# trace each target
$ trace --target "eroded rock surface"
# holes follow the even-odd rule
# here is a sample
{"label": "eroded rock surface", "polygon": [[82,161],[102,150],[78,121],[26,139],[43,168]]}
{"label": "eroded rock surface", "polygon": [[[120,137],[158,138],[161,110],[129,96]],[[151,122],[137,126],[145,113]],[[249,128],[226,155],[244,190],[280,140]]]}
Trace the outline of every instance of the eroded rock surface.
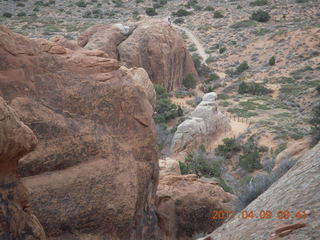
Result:
{"label": "eroded rock surface", "polygon": [[215,220],[211,219],[213,209],[217,210],[221,209],[226,210],[230,207],[228,203],[232,199],[232,195],[224,191],[217,183],[211,182],[205,182],[198,179],[196,175],[169,175],[164,177],[160,180],[157,195],[158,214],[159,218],[159,223],[162,233],[161,239],[166,240],[171,240],[178,239],[185,240],[192,239],[192,237],[198,233],[209,232],[222,224],[224,220]]}
{"label": "eroded rock surface", "polygon": [[190,115],[186,120],[179,125],[175,133],[172,141],[171,150],[173,153],[177,153],[186,150],[190,151],[196,148],[201,144],[208,145],[222,134],[227,132],[231,130],[231,127],[229,121],[218,109],[216,101],[217,95],[214,93],[208,93],[203,96],[202,101]]}
{"label": "eroded rock surface", "polygon": [[[120,66],[117,60],[109,58],[101,51],[79,50],[73,51],[57,43],[41,39],[32,40],[0,26],[0,95],[18,112],[20,117],[35,133],[39,140],[37,149],[20,160],[19,173],[23,178],[24,183],[31,193],[31,205],[49,237],[69,238],[63,236],[81,236],[89,233],[96,239],[139,239],[154,238],[157,234],[154,202],[158,177],[158,160],[156,148],[155,129],[152,117],[153,109],[141,84],[136,84],[138,77],[134,80],[129,70]],[[24,151],[20,151],[20,157]]]}
{"label": "eroded rock surface", "polygon": [[31,130],[19,120],[14,110],[7,105],[4,100],[0,97],[0,239],[7,240],[45,240],[46,238],[44,231],[38,220],[33,214],[29,204],[29,194],[27,190],[21,182],[16,173],[17,169],[18,161],[21,157],[34,149],[37,143],[37,139]]}
{"label": "eroded rock surface", "polygon": [[[255,216],[259,216],[261,210],[267,210],[273,213],[272,219],[262,219],[258,218],[248,219],[243,219],[236,215],[234,219],[228,222],[218,229],[205,239],[223,240],[227,239],[232,240],[244,239],[253,240],[262,240],[267,239],[274,240],[281,239],[286,240],[320,239],[320,220],[319,216],[320,206],[320,194],[319,189],[320,185],[320,144],[319,144],[303,155],[293,167],[282,177],[276,182],[266,191],[246,207],[245,211],[254,211]],[[279,219],[277,216],[278,211],[290,211],[290,216],[286,219]],[[301,218],[296,215],[299,211]]]}
{"label": "eroded rock surface", "polygon": [[153,83],[162,85],[170,91],[182,86],[183,79],[190,73],[197,78],[197,73],[190,55],[183,40],[176,30],[167,23],[161,20],[145,17],[131,26],[130,31],[125,28],[118,25],[97,25],[90,28],[81,34],[78,41],[81,46],[90,49],[97,49],[105,51],[112,57],[117,58],[128,67],[141,67],[145,69]]}

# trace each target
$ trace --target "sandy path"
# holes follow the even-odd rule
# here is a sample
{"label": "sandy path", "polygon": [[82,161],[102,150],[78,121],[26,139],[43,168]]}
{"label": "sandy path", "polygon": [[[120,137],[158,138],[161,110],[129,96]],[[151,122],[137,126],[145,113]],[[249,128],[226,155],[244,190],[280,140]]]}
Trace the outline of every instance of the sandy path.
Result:
{"label": "sandy path", "polygon": [[[203,46],[194,34],[189,30],[185,28],[179,26],[175,24],[171,23],[171,25],[175,28],[185,32],[190,39],[195,45],[197,49],[197,51],[196,52],[201,56],[203,60],[201,61],[205,64],[207,63],[205,62],[209,56],[205,51],[204,47]],[[170,18],[166,16],[165,21],[169,23],[168,19]]]}

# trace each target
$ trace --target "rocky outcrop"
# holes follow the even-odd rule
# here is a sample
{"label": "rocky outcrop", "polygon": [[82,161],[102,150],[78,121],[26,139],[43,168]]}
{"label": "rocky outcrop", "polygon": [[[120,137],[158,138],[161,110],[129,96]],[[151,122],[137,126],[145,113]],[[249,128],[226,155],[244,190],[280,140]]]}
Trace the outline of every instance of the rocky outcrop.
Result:
{"label": "rocky outcrop", "polygon": [[[245,219],[241,218],[241,214],[236,216],[231,220],[215,231],[209,236],[203,239],[208,240],[212,239],[217,240],[223,240],[227,239],[232,240],[244,239],[253,240],[263,240],[267,239],[274,240],[278,239],[289,240],[293,239],[297,240],[302,239],[320,239],[320,220],[319,216],[320,202],[319,203],[320,195],[319,189],[320,177],[320,143],[303,155],[293,167],[282,177],[276,182],[266,191],[246,207],[245,211],[253,211],[255,216],[254,218]],[[271,211],[273,215],[270,219],[261,219],[259,216],[261,210]]]}
{"label": "rocky outcrop", "polygon": [[193,239],[192,237],[200,233],[209,232],[221,225],[224,220],[215,220],[211,219],[213,210],[227,210],[229,206],[228,202],[232,200],[232,195],[225,192],[216,182],[205,182],[198,179],[196,175],[168,175],[160,180],[157,195],[157,204],[158,208],[159,225],[162,231],[161,239],[166,240],[173,240],[177,239],[184,240]]}
{"label": "rocky outcrop", "polygon": [[[158,160],[156,148],[155,129],[152,116],[153,110],[145,91],[137,82],[139,77],[133,78],[129,70],[120,66],[117,60],[109,58],[101,51],[79,50],[73,51],[57,43],[41,39],[32,40],[12,32],[0,25],[0,95],[18,112],[20,117],[34,132],[39,139],[39,143],[35,150],[21,159],[19,167],[19,174],[24,177],[23,182],[30,191],[31,205],[49,237],[57,237],[61,239],[73,239],[65,236],[80,236],[90,233],[94,239],[156,239],[157,232],[154,202],[158,177]],[[144,82],[148,80],[144,77]]]}
{"label": "rocky outcrop", "polygon": [[115,24],[111,25],[103,24],[99,24],[101,25],[96,25],[89,28],[80,35],[78,39],[78,44],[82,47],[86,49],[92,50],[96,49],[101,50],[107,53],[111,57],[115,59],[119,59],[119,53],[118,55],[117,47],[120,43],[126,39],[126,35],[127,33],[124,27],[122,28],[118,25]]}
{"label": "rocky outcrop", "polygon": [[45,240],[46,238],[44,231],[38,220],[33,214],[29,204],[29,193],[21,182],[16,173],[17,169],[18,161],[21,157],[34,149],[37,143],[37,139],[31,130],[19,120],[16,113],[6,103],[0,96],[0,239],[7,240],[22,240],[26,239],[31,240]]}
{"label": "rocky outcrop", "polygon": [[211,142],[215,140],[221,135],[231,130],[230,124],[227,118],[222,113],[218,111],[217,106],[216,100],[217,96],[215,93],[208,93],[203,96],[202,101],[185,121],[180,124],[177,129],[172,140],[171,151],[175,153],[181,152],[186,150],[190,151],[197,148],[200,144],[204,144],[206,146],[210,145]]}
{"label": "rocky outcrop", "polygon": [[122,25],[98,25],[90,28],[80,35],[78,42],[83,47],[90,49],[96,49],[103,50],[111,56],[119,59],[122,63],[128,67],[141,67],[146,70],[152,82],[156,84],[160,84],[164,86],[170,91],[182,86],[183,79],[189,74],[193,75],[197,78],[197,74],[191,57],[187,50],[185,43],[176,30],[167,23],[161,20],[144,17],[138,22],[132,25],[130,29]]}

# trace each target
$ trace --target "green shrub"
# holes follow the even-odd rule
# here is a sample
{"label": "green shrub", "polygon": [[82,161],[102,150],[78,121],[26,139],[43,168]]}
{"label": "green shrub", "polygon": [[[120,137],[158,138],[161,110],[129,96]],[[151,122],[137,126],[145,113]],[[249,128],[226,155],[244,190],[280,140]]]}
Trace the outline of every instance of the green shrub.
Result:
{"label": "green shrub", "polygon": [[196,80],[194,76],[192,74],[188,74],[183,80],[183,86],[187,88],[188,89],[194,89],[196,86]]}
{"label": "green shrub", "polygon": [[223,139],[224,144],[222,145],[218,145],[218,146],[215,151],[215,153],[219,156],[223,156],[227,158],[231,158],[232,157],[234,153],[239,152],[241,149],[239,142],[234,138],[227,138]]}
{"label": "green shrub", "polygon": [[226,51],[226,47],[221,47],[219,50],[220,55],[221,54],[225,52]]}
{"label": "green shrub", "polygon": [[250,2],[250,4],[248,5],[253,6],[261,6],[268,5],[268,1],[266,0],[255,0],[257,1]]}
{"label": "green shrub", "polygon": [[172,15],[175,16],[179,17],[188,16],[192,14],[192,12],[190,12],[184,9],[180,9],[176,12],[173,12]]}
{"label": "green shrub", "polygon": [[10,18],[12,17],[12,14],[8,12],[4,12],[3,15],[3,17]]}
{"label": "green shrub", "polygon": [[16,15],[19,17],[26,16],[26,13],[25,12],[21,12]]}
{"label": "green shrub", "polygon": [[183,115],[183,111],[180,106],[178,106],[172,103],[169,97],[169,95],[164,87],[160,85],[155,85],[155,89],[157,97],[156,107],[155,108],[156,114],[154,118],[157,124],[158,123],[165,123],[169,121],[170,120]]}
{"label": "green shrub", "polygon": [[273,55],[269,60],[269,64],[270,66],[274,66],[275,64],[275,58]]}
{"label": "green shrub", "polygon": [[203,9],[206,11],[214,11],[214,8],[212,6],[208,6]]}
{"label": "green shrub", "polygon": [[243,155],[240,157],[239,166],[245,170],[249,172],[252,172],[257,169],[261,169],[262,167],[261,163],[260,162],[260,155],[258,151],[257,150],[253,150],[255,151],[252,151]]}
{"label": "green shrub", "polygon": [[254,27],[258,25],[253,21],[251,20],[244,20],[239,22],[238,22],[231,25],[230,27],[236,29],[243,28]]}
{"label": "green shrub", "polygon": [[185,163],[179,163],[181,172],[183,174],[195,174],[200,177],[204,176],[205,177],[215,177],[219,178],[221,175],[221,165],[223,161],[223,159],[219,158],[213,158],[209,157],[209,155],[206,151],[203,145],[200,145],[198,150],[197,151],[193,153],[189,153],[185,159]]}
{"label": "green shrub", "polygon": [[204,81],[206,82],[204,83],[208,83],[219,80],[220,78],[218,74],[214,73],[210,74],[210,77]]}
{"label": "green shrub", "polygon": [[295,161],[291,160],[281,161],[281,165],[269,174],[260,174],[254,177],[255,178],[250,177],[249,181],[248,181],[241,185],[236,189],[236,194],[237,198],[235,202],[235,209],[237,212],[242,210],[243,209],[260,195],[264,192],[275,182],[289,170],[295,163]]}
{"label": "green shrub", "polygon": [[225,16],[219,11],[215,11],[213,17],[216,18],[222,18]]}
{"label": "green shrub", "polygon": [[174,23],[177,24],[181,24],[185,22],[183,18],[178,18],[174,20]]}
{"label": "green shrub", "polygon": [[320,85],[316,87],[316,89],[319,95],[320,93]]}
{"label": "green shrub", "polygon": [[19,3],[16,4],[17,7],[25,7],[25,4],[19,2]]}
{"label": "green shrub", "polygon": [[247,62],[246,61],[242,63],[237,67],[236,72],[238,75],[239,75],[245,71],[249,69],[249,66]]}
{"label": "green shrub", "polygon": [[313,108],[312,113],[312,117],[310,121],[310,122],[312,126],[312,131],[311,129],[312,137],[312,144],[315,145],[320,141],[320,103],[319,103]]}
{"label": "green shrub", "polygon": [[87,5],[87,3],[83,1],[79,1],[75,3],[78,7],[80,7],[85,8]]}
{"label": "green shrub", "polygon": [[258,10],[258,11],[252,13],[251,18],[253,20],[260,22],[268,22],[270,20],[270,16],[269,13],[262,10]]}
{"label": "green shrub", "polygon": [[238,89],[238,93],[241,94],[245,94],[260,95],[264,95],[269,94],[273,92],[272,90],[265,87],[260,83],[251,82],[247,83],[245,82],[241,82]]}
{"label": "green shrub", "polygon": [[146,8],[146,10],[145,11],[148,16],[154,16],[158,15],[158,14],[154,8]]}

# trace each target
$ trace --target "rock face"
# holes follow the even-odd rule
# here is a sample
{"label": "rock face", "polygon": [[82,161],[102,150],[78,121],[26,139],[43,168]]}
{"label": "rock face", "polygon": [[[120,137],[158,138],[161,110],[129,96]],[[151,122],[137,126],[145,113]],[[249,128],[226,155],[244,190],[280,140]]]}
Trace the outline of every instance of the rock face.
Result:
{"label": "rock face", "polygon": [[126,31],[124,27],[120,27],[116,25],[100,25],[94,26],[85,31],[79,38],[79,42],[80,46],[90,49],[96,49],[103,50],[111,56],[117,58],[128,67],[141,67],[145,69],[153,83],[160,84],[167,88],[168,91],[181,87],[183,79],[189,74],[193,75],[197,78],[198,76],[191,57],[187,50],[184,42],[176,30],[164,21],[150,18],[144,18],[132,26],[130,31]]}
{"label": "rock face", "polygon": [[201,144],[208,145],[222,134],[231,130],[230,124],[228,120],[222,113],[218,111],[217,107],[217,103],[215,101],[218,96],[214,93],[208,93],[203,96],[202,101],[191,114],[189,118],[188,118],[178,126],[177,130],[174,135],[172,142],[171,150],[173,153],[177,153],[186,150],[190,151],[196,148]]}
{"label": "rock face", "polygon": [[7,240],[21,240],[25,239],[32,240],[45,240],[46,237],[42,227],[37,219],[33,214],[29,204],[29,193],[21,182],[16,173],[17,169],[18,161],[21,157],[34,149],[37,143],[37,139],[31,130],[19,120],[15,112],[4,101],[0,96],[0,210],[0,239]]}
{"label": "rock face", "polygon": [[119,26],[115,25],[106,25],[100,24],[102,25],[96,25],[89,28],[79,36],[78,40],[78,44],[86,49],[92,50],[96,49],[101,50],[107,53],[111,57],[115,59],[119,59],[119,53],[118,55],[117,47],[121,42],[125,40],[126,36],[125,37],[126,32],[122,30]]}
{"label": "rock face", "polygon": [[[58,237],[58,239],[68,239],[66,235],[79,236],[89,233],[96,239],[147,239],[157,235],[154,202],[158,177],[158,163],[152,107],[141,84],[137,84],[138,78],[133,79],[129,69],[121,68],[117,60],[108,58],[104,52],[85,50],[73,51],[54,42],[39,39],[33,40],[11,32],[0,25],[0,95],[18,112],[20,117],[35,133],[40,141],[35,151],[20,159],[19,174],[24,177],[23,182],[30,191],[31,205],[49,237]],[[26,151],[21,148],[18,158]]]}
{"label": "rock face", "polygon": [[215,183],[210,183],[199,180],[196,175],[168,175],[160,180],[157,195],[158,201],[157,199],[159,223],[162,233],[161,239],[166,240],[172,240],[179,239],[184,240],[193,239],[192,237],[199,233],[209,232],[221,225],[224,220],[212,220],[212,211],[220,209],[227,210],[228,208],[228,203],[232,198],[231,194],[224,192],[224,190]]}
{"label": "rock face", "polygon": [[[237,214],[235,218],[216,230],[211,234],[211,238],[208,237],[203,239],[210,240],[210,239],[219,240],[223,240],[227,239],[231,240],[246,239],[251,240],[278,239],[289,240],[293,239],[297,240],[308,239],[320,239],[320,220],[319,216],[320,204],[320,194],[319,190],[320,178],[320,143],[302,156],[294,166],[265,192],[247,206],[245,210],[254,212],[257,217],[261,210],[270,210],[274,216],[270,219],[245,219],[239,218]],[[277,212],[286,210],[290,212],[288,219],[278,219]],[[298,218],[297,213],[301,213],[302,218]]]}

